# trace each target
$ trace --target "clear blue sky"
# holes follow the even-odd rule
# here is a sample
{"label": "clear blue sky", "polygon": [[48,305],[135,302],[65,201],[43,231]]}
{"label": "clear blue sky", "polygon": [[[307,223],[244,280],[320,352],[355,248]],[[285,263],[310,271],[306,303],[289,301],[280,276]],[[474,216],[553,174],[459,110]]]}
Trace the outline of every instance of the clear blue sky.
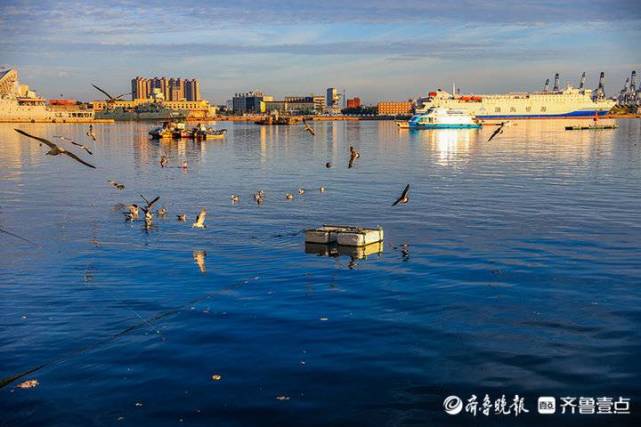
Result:
{"label": "clear blue sky", "polygon": [[235,92],[259,89],[275,96],[321,94],[330,86],[346,90],[348,96],[359,96],[369,104],[381,99],[405,99],[422,95],[431,88],[450,88],[453,81],[465,92],[488,92],[539,89],[554,72],[561,72],[561,82],[576,82],[582,70],[588,73],[588,86],[595,86],[599,71],[606,71],[608,95],[617,92],[632,69],[641,70],[641,4],[635,0],[514,1],[348,0],[299,1],[287,0],[269,2],[250,0],[204,2],[187,0],[171,2],[151,1],[0,1],[0,64],[17,68],[23,81],[47,97],[64,96],[87,100],[99,97],[89,84],[94,82],[115,93],[129,92],[131,78],[137,75],[200,78],[204,97],[221,104]]}

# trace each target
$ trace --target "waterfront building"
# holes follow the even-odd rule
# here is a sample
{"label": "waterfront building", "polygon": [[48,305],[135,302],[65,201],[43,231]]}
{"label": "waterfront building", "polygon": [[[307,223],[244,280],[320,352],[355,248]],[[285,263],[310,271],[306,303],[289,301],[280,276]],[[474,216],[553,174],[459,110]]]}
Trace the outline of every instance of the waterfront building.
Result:
{"label": "waterfront building", "polygon": [[232,100],[233,113],[238,114],[255,114],[264,112],[264,102],[273,101],[273,97],[264,95],[261,91],[252,91],[244,93],[236,93]]}
{"label": "waterfront building", "polygon": [[387,115],[391,116],[404,115],[411,115],[413,112],[413,106],[412,102],[408,101],[403,102],[391,101],[382,101],[377,104],[377,111],[378,115]]}
{"label": "waterfront building", "polygon": [[361,101],[359,97],[356,97],[348,99],[347,100],[346,108],[359,108],[361,105]]}
{"label": "waterfront building", "polygon": [[284,100],[262,101],[261,112],[272,113],[276,111],[280,113],[309,115],[317,113],[317,106],[311,99],[307,100],[304,96],[303,98],[287,97],[291,100]]}
{"label": "waterfront building", "polygon": [[325,111],[330,114],[339,114],[341,109],[341,101],[342,97],[337,88],[327,88],[326,93],[326,107]]}
{"label": "waterfront building", "polygon": [[325,101],[325,97],[321,96],[313,95],[308,96],[288,96],[284,97],[284,101],[294,104],[313,104],[313,107],[308,110],[315,114],[319,114],[324,111]]}

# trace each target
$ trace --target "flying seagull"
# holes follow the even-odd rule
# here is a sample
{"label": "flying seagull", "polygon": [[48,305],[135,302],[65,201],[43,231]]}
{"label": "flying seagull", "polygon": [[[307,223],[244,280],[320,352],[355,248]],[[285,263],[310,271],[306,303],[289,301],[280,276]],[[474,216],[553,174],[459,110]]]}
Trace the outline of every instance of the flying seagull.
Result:
{"label": "flying seagull", "polygon": [[88,132],[85,134],[89,137],[92,138],[94,142],[96,141],[96,137],[94,132],[93,129],[93,125],[90,124]]}
{"label": "flying seagull", "polygon": [[506,123],[507,122],[501,122],[501,123],[497,129],[493,132],[488,140],[488,142],[490,141],[496,136],[503,133],[503,129]]}
{"label": "flying seagull", "polygon": [[354,161],[360,157],[360,153],[352,146],[350,146],[350,158],[348,166],[348,168],[352,168],[353,166]]}
{"label": "flying seagull", "polygon": [[58,138],[62,140],[66,141],[72,144],[80,147],[85,150],[88,154],[93,155],[93,153],[86,145],[78,143],[71,139],[63,136],[54,136],[54,138]]}
{"label": "flying seagull", "polygon": [[196,223],[195,221],[192,225],[192,227],[197,228],[206,228],[206,225],[204,224],[206,216],[207,213],[205,208],[202,208],[196,219]]}
{"label": "flying seagull", "polygon": [[61,147],[46,139],[35,136],[23,131],[18,129],[13,129],[17,132],[23,135],[39,141],[50,147],[50,150],[45,154],[55,156],[62,154],[64,154],[81,163],[88,167],[95,169],[95,166],[82,160],[76,155],[68,151]]}
{"label": "flying seagull", "polygon": [[305,120],[304,118],[303,121],[303,122],[305,130],[311,134],[311,135],[315,135],[315,133],[314,129],[309,126]]}
{"label": "flying seagull", "polygon": [[108,97],[110,101],[116,101],[120,99],[124,96],[131,94],[129,93],[124,93],[115,97],[112,96],[107,92],[96,85],[94,84],[92,84],[93,87]]}
{"label": "flying seagull", "polygon": [[146,207],[141,207],[142,210],[146,213],[147,211],[151,211],[151,209],[155,203],[159,200],[160,197],[158,196],[151,201],[148,201],[141,193],[140,196],[145,202],[147,204]]}
{"label": "flying seagull", "polygon": [[408,184],[403,191],[401,195],[391,206],[395,206],[400,203],[403,204],[407,204],[409,200],[409,193],[410,185]]}

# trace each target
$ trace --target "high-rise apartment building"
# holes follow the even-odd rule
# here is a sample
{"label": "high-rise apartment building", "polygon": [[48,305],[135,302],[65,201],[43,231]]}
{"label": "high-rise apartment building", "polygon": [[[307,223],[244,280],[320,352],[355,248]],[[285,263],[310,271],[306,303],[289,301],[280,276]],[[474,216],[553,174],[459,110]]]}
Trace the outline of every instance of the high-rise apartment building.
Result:
{"label": "high-rise apartment building", "polygon": [[149,79],[138,76],[131,81],[132,93],[132,100],[148,99],[153,98],[155,88],[160,90],[156,92],[162,94],[163,100],[168,101],[201,101],[200,86],[198,79],[191,79],[156,77]]}

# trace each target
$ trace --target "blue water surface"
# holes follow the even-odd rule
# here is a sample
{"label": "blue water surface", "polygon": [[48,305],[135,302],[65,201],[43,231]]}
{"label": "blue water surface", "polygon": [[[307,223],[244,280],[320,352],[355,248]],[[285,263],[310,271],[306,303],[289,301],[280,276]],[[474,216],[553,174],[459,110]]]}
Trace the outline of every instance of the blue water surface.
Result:
{"label": "blue water surface", "polygon": [[[315,137],[299,126],[263,127],[249,123],[214,123],[229,130],[224,141],[152,141],[146,136],[153,123],[95,124],[97,142],[88,141],[86,124],[0,124],[0,227],[34,243],[0,233],[0,379],[36,369],[0,387],[0,426],[215,426],[596,425],[640,425],[641,406],[641,121],[620,119],[618,130],[565,132],[566,121],[521,121],[488,143],[493,127],[476,130],[401,131],[391,122],[314,122]],[[303,229],[325,223],[383,226],[386,235],[382,254],[324,256],[305,249]],[[631,415],[537,415],[536,399],[539,395],[632,398]],[[530,412],[519,415],[445,415],[442,402],[448,395],[523,396]],[[91,170],[64,156],[45,156],[46,147],[13,132],[14,127],[49,138],[60,134],[88,144],[94,155],[55,140],[98,167]],[[149,199],[158,195],[168,214],[147,231],[141,221],[125,223],[121,204],[142,203],[139,193]],[[411,186],[409,205],[390,206],[408,182]],[[205,230],[190,227],[202,206],[208,210]],[[362,153],[353,168],[347,168],[350,144]],[[251,194],[263,189],[266,202],[257,206]],[[25,390],[17,385],[33,378],[40,384]],[[110,178],[126,185],[121,192],[107,182]],[[169,157],[169,168],[158,165],[162,153]],[[186,224],[175,220],[180,211],[190,216]],[[231,204],[231,194],[240,194],[240,204]],[[185,159],[189,168],[176,167]]]}

